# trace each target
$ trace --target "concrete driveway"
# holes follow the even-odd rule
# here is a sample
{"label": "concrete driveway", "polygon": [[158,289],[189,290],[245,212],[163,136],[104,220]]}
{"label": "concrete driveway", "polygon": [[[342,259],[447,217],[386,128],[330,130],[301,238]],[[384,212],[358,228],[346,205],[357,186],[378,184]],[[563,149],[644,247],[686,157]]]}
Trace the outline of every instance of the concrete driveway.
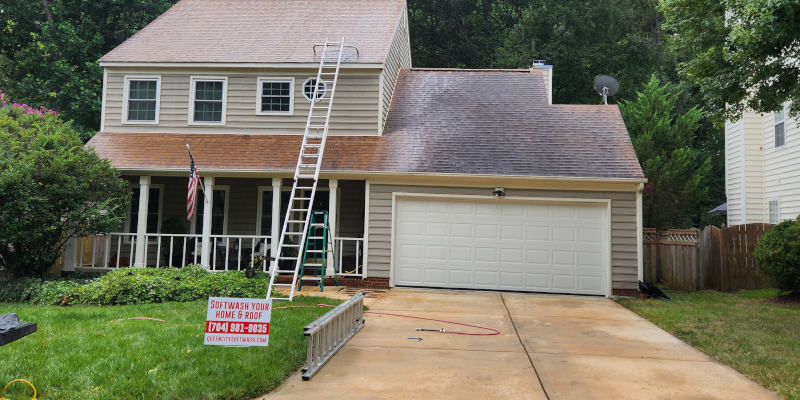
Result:
{"label": "concrete driveway", "polygon": [[[365,328],[352,339],[308,382],[301,381],[299,375],[294,376],[266,399],[407,399],[411,398],[448,399],[774,399],[779,397],[734,370],[714,360],[610,300],[590,297],[466,291],[407,289],[393,289],[370,305],[371,310],[422,316],[488,326],[502,331],[498,336],[468,336],[414,331],[418,327],[454,330],[474,330],[440,323],[368,314]],[[411,340],[407,337],[423,337],[422,341]]]}

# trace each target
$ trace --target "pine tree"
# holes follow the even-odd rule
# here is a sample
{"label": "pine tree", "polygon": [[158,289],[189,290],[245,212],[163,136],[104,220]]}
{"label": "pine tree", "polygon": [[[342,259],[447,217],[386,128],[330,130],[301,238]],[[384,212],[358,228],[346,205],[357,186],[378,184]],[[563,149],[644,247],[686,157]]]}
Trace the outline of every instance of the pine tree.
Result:
{"label": "pine tree", "polygon": [[700,127],[703,111],[696,106],[681,115],[676,112],[677,102],[683,91],[668,83],[663,84],[653,75],[633,101],[622,101],[619,106],[644,173],[648,180],[643,195],[644,226],[660,229],[681,227],[686,224],[686,216],[691,213],[709,189],[705,182],[712,168],[711,157],[704,158],[703,152],[694,146],[695,135]]}

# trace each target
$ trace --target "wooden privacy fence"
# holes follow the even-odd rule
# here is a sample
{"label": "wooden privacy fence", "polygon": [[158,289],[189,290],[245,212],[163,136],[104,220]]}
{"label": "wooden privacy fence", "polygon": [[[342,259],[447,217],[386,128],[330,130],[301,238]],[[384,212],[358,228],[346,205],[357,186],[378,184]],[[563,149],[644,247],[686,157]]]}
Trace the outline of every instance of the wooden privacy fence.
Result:
{"label": "wooden privacy fence", "polygon": [[701,231],[696,229],[682,230],[669,230],[665,232],[657,232],[653,229],[644,229],[643,252],[645,281],[665,283],[672,288],[683,290],[696,290],[709,289],[728,290],[753,289],[769,287],[769,283],[759,271],[752,254],[758,240],[772,225],[755,223],[735,226],[722,229],[710,226]]}

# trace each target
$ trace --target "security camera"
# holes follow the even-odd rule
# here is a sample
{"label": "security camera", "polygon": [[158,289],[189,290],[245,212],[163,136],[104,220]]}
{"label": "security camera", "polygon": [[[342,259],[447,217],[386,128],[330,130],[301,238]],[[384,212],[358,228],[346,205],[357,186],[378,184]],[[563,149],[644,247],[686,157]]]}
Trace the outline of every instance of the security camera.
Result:
{"label": "security camera", "polygon": [[503,187],[497,187],[493,189],[492,195],[495,197],[503,197],[506,195]]}

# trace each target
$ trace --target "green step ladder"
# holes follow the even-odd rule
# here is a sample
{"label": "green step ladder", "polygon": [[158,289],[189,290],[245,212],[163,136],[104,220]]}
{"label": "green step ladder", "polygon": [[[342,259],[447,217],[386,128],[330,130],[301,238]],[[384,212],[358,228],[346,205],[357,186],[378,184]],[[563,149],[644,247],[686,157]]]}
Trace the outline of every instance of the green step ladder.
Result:
{"label": "green step ladder", "polygon": [[[327,256],[329,252],[333,253],[334,274],[333,278],[338,287],[338,280],[336,276],[336,263],[335,248],[330,232],[329,217],[327,212],[323,211],[313,211],[308,229],[303,253],[298,290],[302,290],[302,286],[305,281],[314,281],[319,282],[320,291],[324,291],[324,282],[327,265]],[[319,272],[319,276],[313,275],[305,276],[306,267],[310,267]]]}

